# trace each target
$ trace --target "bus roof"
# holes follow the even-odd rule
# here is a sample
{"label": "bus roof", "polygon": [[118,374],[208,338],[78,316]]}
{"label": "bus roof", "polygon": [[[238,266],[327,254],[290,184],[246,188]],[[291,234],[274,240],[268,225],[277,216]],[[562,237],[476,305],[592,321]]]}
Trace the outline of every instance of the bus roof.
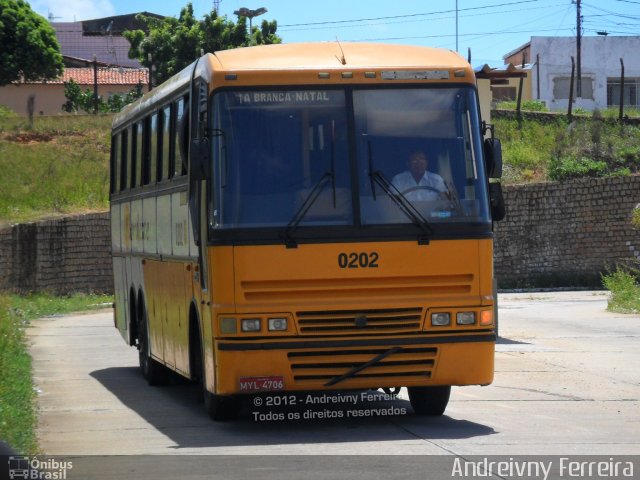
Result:
{"label": "bus roof", "polygon": [[133,118],[140,117],[148,110],[163,104],[171,97],[187,90],[196,64],[197,74],[206,78],[217,77],[215,88],[222,86],[229,87],[242,87],[258,85],[292,85],[327,84],[317,75],[321,72],[344,72],[334,77],[342,84],[363,82],[362,74],[347,76],[346,72],[375,72],[365,83],[385,82],[389,80],[408,81],[455,81],[467,83],[475,83],[474,71],[465,59],[453,51],[429,47],[336,41],[336,42],[276,44],[240,48],[208,53],[114,116],[113,128],[117,128]]}
{"label": "bus roof", "polygon": [[469,64],[458,54],[453,51],[428,47],[367,43],[339,42],[277,44],[252,47],[247,47],[215,52],[215,58],[221,63],[213,69],[225,71],[268,69],[325,69],[329,70],[351,68],[355,69],[378,68],[468,68]]}

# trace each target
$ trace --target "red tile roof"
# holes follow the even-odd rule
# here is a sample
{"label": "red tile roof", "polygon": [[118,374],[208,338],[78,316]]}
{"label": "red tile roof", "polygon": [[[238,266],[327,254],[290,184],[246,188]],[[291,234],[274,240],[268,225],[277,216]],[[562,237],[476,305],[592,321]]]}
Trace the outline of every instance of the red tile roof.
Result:
{"label": "red tile roof", "polygon": [[[104,68],[98,68],[98,85],[135,85],[139,83],[147,85],[149,81],[149,74],[148,69]],[[94,81],[94,73],[93,68],[65,68],[63,75],[57,79],[44,82],[25,82],[28,83],[37,83],[60,84],[67,82],[72,79],[77,83],[81,85],[93,85]]]}

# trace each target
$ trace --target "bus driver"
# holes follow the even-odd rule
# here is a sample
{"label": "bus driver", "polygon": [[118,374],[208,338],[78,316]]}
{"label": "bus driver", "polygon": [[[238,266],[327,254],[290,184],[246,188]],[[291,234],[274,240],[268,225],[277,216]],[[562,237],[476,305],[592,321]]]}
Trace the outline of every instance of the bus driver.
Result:
{"label": "bus driver", "polygon": [[425,153],[419,150],[411,153],[407,162],[408,168],[407,170],[394,176],[392,183],[406,198],[412,201],[418,201],[437,200],[444,197],[447,190],[443,178],[439,175],[435,173],[427,171],[428,161]]}

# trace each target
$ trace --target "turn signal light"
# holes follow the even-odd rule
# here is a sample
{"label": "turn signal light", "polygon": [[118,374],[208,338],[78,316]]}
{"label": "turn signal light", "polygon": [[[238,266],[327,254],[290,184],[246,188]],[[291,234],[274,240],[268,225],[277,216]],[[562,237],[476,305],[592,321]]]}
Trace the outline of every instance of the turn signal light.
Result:
{"label": "turn signal light", "polygon": [[493,317],[493,311],[491,310],[485,310],[481,312],[480,321],[480,325],[487,326],[493,325],[494,322]]}

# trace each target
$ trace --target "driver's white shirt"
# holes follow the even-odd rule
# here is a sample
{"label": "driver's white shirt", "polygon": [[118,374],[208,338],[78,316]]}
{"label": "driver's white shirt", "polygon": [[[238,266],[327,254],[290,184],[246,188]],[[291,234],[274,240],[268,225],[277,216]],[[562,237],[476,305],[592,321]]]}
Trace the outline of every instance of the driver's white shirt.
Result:
{"label": "driver's white shirt", "polygon": [[406,198],[412,201],[420,201],[437,200],[440,195],[433,190],[423,188],[421,189],[416,187],[429,187],[441,192],[446,192],[447,190],[443,179],[440,175],[427,171],[417,184],[411,172],[405,171],[393,177],[392,183],[401,193],[414,188],[416,189],[405,194]]}

